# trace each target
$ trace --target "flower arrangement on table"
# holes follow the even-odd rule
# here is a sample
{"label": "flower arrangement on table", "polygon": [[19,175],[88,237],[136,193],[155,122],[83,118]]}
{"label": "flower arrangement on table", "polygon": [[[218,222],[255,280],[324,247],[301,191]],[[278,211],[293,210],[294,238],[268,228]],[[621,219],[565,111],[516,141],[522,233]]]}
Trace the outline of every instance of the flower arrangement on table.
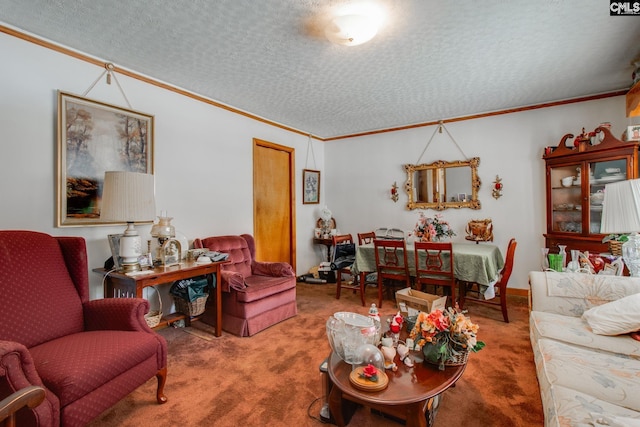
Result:
{"label": "flower arrangement on table", "polygon": [[485,346],[484,342],[477,340],[478,325],[473,323],[462,311],[452,308],[448,308],[444,311],[436,310],[430,313],[420,312],[417,317],[415,325],[409,336],[414,340],[416,347],[421,347],[426,361],[439,365],[439,370],[444,370],[446,364],[454,364],[467,355],[469,351],[477,352]]}
{"label": "flower arrangement on table", "polygon": [[428,218],[421,212],[413,233],[416,238],[423,241],[439,241],[445,238],[450,238],[457,235],[451,228],[448,222],[444,220],[442,214],[436,214],[434,218]]}

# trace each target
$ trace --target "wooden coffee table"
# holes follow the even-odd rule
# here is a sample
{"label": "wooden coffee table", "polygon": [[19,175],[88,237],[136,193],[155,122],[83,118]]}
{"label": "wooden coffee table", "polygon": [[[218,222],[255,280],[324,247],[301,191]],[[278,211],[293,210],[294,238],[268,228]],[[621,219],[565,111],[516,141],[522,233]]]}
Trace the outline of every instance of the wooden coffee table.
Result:
{"label": "wooden coffee table", "polygon": [[405,420],[408,427],[415,426],[425,427],[432,425],[439,402],[441,393],[454,385],[464,372],[466,365],[446,367],[444,371],[440,371],[437,366],[428,364],[424,362],[415,364],[413,368],[406,367],[396,355],[397,372],[386,370],[389,380],[389,384],[386,389],[375,392],[361,391],[357,389],[350,383],[349,376],[352,367],[343,360],[333,351],[328,360],[327,369],[330,381],[329,408],[337,426],[341,427],[348,424],[358,404],[363,405],[400,419]]}

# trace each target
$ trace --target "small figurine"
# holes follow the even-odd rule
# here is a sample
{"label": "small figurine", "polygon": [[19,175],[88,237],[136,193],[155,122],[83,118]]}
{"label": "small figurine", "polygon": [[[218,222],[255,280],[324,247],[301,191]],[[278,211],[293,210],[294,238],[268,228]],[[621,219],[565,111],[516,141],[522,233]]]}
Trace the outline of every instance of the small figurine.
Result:
{"label": "small figurine", "polygon": [[409,356],[410,348],[405,345],[400,343],[397,347],[397,352],[399,356],[401,361],[408,367],[412,367],[414,366],[414,362],[413,361]]}
{"label": "small figurine", "polygon": [[379,313],[377,307],[375,303],[372,303],[370,308],[369,311],[369,317],[373,318],[375,320],[380,321],[380,318]]}
{"label": "small figurine", "polygon": [[394,361],[395,356],[397,352],[395,348],[390,346],[382,346],[380,349],[383,354],[385,361],[384,365],[385,369],[389,369],[393,371],[397,371],[397,366]]}
{"label": "small figurine", "polygon": [[393,341],[393,347],[397,347],[402,326],[404,320],[402,316],[398,310],[397,314],[392,317],[393,318],[386,321],[390,322],[389,329],[387,336],[391,337]]}
{"label": "small figurine", "polygon": [[390,325],[390,331],[395,334],[399,334],[401,330],[404,320],[402,316],[399,311],[398,311],[396,315],[392,318]]}

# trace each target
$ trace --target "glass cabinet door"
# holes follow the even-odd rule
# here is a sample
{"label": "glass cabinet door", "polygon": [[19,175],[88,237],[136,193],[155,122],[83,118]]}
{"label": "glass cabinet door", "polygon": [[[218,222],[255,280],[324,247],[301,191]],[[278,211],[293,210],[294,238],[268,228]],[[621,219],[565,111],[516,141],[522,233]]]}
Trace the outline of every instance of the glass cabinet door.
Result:
{"label": "glass cabinet door", "polygon": [[589,173],[589,191],[588,198],[589,202],[588,207],[588,214],[589,234],[600,234],[600,224],[601,224],[605,185],[611,183],[627,179],[627,158],[588,163]]}
{"label": "glass cabinet door", "polygon": [[555,232],[578,233],[582,233],[582,212],[583,206],[581,170],[581,163],[550,168],[550,180],[551,208],[552,212],[551,217],[552,221],[551,226],[551,231]]}

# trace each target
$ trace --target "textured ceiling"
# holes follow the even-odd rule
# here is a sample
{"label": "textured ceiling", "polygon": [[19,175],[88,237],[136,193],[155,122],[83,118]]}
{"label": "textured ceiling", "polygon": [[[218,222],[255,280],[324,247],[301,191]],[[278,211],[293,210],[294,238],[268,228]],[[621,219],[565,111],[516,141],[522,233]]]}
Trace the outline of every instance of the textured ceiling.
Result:
{"label": "textured ceiling", "polygon": [[378,0],[388,12],[386,24],[371,42],[351,48],[332,44],[321,35],[330,9],[346,1],[313,0],[0,0],[0,22],[46,39],[275,122],[324,138],[398,127],[627,89],[631,85],[632,60],[640,55],[640,17],[610,17],[606,0],[467,0],[447,1],[425,0]]}

